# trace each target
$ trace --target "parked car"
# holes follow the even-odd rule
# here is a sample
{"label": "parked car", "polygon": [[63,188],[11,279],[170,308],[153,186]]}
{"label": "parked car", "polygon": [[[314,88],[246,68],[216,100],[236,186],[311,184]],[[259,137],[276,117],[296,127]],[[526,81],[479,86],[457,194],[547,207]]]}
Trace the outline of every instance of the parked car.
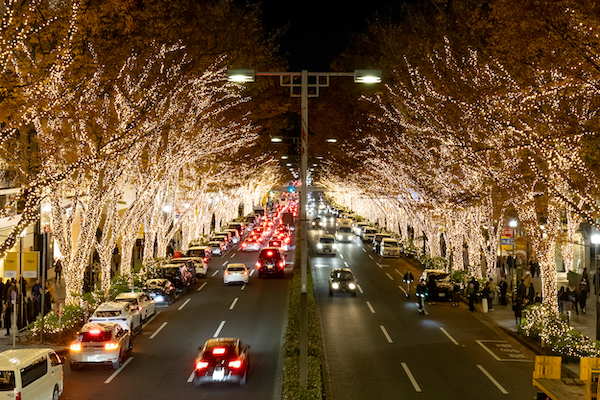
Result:
{"label": "parked car", "polygon": [[118,369],[127,356],[131,354],[132,350],[132,339],[130,331],[124,330],[118,323],[86,323],[77,334],[75,341],[70,344],[69,350],[70,368],[77,371],[81,366],[96,364],[109,365],[116,369]]}
{"label": "parked car", "polygon": [[317,254],[328,254],[335,255],[337,247],[335,241],[335,236],[327,234],[321,236],[317,245]]}
{"label": "parked car", "polygon": [[142,321],[146,320],[151,316],[155,314],[156,308],[156,304],[154,300],[150,298],[149,294],[142,292],[124,292],[117,295],[115,299],[116,302],[125,302],[130,304],[134,307],[138,308],[140,312],[141,317]]}
{"label": "parked car", "polygon": [[353,223],[353,230],[356,236],[360,236],[361,234],[363,229],[369,226],[368,223],[364,222],[357,222]]}
{"label": "parked car", "polygon": [[146,280],[145,287],[150,297],[154,300],[156,304],[165,305],[171,304],[175,300],[176,296],[176,290],[174,286],[168,279],[164,278],[155,278]]}
{"label": "parked car", "polygon": [[268,275],[276,275],[282,277],[284,276],[285,262],[285,257],[279,248],[271,247],[265,247],[260,251],[258,259],[256,263],[256,267],[258,271],[259,278]]}
{"label": "parked car", "polygon": [[[169,261],[169,264],[174,265],[179,265],[185,267],[190,274],[192,278],[192,282],[195,281],[198,275],[197,271],[196,262],[193,260],[189,258],[185,257],[180,257],[178,258],[174,258]],[[198,264],[202,266],[202,261],[198,259]]]}
{"label": "parked car", "polygon": [[211,241],[214,241],[223,242],[225,246],[224,249],[227,250],[232,244],[232,240],[230,234],[222,232],[221,233],[217,233],[212,236]]}
{"label": "parked car", "polygon": [[329,277],[329,296],[333,296],[334,293],[346,292],[356,296],[356,291],[357,287],[355,278],[351,270],[347,268],[337,268],[332,270]]}
{"label": "parked car", "polygon": [[[421,275],[420,279],[424,281],[428,289],[427,296],[431,301],[445,300],[452,301],[453,289],[454,286],[450,278],[450,274],[443,270],[429,269],[425,269]],[[430,285],[428,283],[431,278],[435,281],[435,291],[433,294],[429,292]]]}
{"label": "parked car", "polygon": [[63,392],[64,386],[64,374],[63,370],[64,358],[58,356],[54,350],[49,348],[23,348],[3,351],[0,355],[0,398],[16,400],[39,399],[59,399]]}
{"label": "parked car", "polygon": [[372,241],[372,249],[374,253],[380,253],[381,248],[380,250],[382,240],[385,238],[391,238],[391,235],[387,233],[382,233],[382,232],[375,234],[375,235]]}
{"label": "parked car", "polygon": [[226,246],[224,241],[222,240],[220,241],[209,241],[208,246],[211,250],[212,255],[218,255],[220,256],[224,254],[226,250]]}
{"label": "parked car", "polygon": [[89,323],[103,323],[108,322],[113,323],[117,323],[125,330],[131,331],[133,335],[140,333],[142,329],[141,316],[139,309],[126,302],[107,302],[100,304],[88,320]]}
{"label": "parked car", "polygon": [[231,236],[232,243],[235,244],[239,243],[240,239],[240,235],[237,229],[231,228],[233,229],[227,229],[223,232],[229,233]]}
{"label": "parked car", "polygon": [[247,284],[249,281],[249,275],[247,267],[242,263],[231,263],[226,266],[223,275],[223,280],[224,284],[237,283]]}
{"label": "parked car", "polygon": [[185,293],[188,289],[192,282],[192,278],[190,273],[188,272],[187,267],[176,264],[165,264],[161,269],[161,277],[168,279],[172,283],[175,288],[177,292],[182,293],[181,292]]}
{"label": "parked car", "polygon": [[210,247],[206,246],[191,246],[185,253],[185,257],[192,258],[201,258],[204,263],[205,263],[207,267],[211,260],[212,253]]}
{"label": "parked car", "polygon": [[249,366],[248,350],[250,346],[244,345],[238,338],[214,338],[206,341],[195,361],[194,382],[195,386],[201,386],[202,384],[214,382],[232,382],[241,385],[245,385],[247,381],[247,377]]}
{"label": "parked car", "polygon": [[390,257],[399,258],[400,254],[400,248],[397,240],[389,238],[383,238],[380,245],[380,255],[383,257]]}
{"label": "parked car", "polygon": [[361,234],[360,236],[362,241],[367,243],[371,243],[375,236],[377,232],[378,232],[376,228],[372,227],[366,227],[362,229]]}

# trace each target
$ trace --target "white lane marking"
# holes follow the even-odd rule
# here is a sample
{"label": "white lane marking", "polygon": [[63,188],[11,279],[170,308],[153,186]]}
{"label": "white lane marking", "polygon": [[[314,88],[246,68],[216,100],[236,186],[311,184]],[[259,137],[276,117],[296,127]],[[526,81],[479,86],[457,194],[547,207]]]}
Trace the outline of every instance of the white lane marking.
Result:
{"label": "white lane marking", "polygon": [[372,255],[369,254],[369,256],[368,254],[369,258],[373,260],[374,259]]}
{"label": "white lane marking", "polygon": [[390,266],[386,264],[382,264],[378,263],[377,264],[381,269],[389,267]]}
{"label": "white lane marking", "polygon": [[149,338],[151,340],[156,337],[159,332],[167,325],[167,322],[163,322],[160,326]]}
{"label": "white lane marking", "polygon": [[222,266],[226,266],[228,262],[229,261],[225,261],[222,265]]}
{"label": "white lane marking", "polygon": [[235,306],[238,300],[238,298],[235,298],[231,304],[229,308],[229,310],[232,310]]}
{"label": "white lane marking", "polygon": [[479,340],[476,340],[476,342],[490,354],[498,361],[502,360],[497,356]]}
{"label": "white lane marking", "polygon": [[367,252],[367,251],[364,247],[362,248],[363,252]]}
{"label": "white lane marking", "polygon": [[371,312],[371,313],[375,314],[375,310],[374,309],[369,301],[366,301],[366,303]]}
{"label": "white lane marking", "polygon": [[339,256],[340,254],[340,258],[342,258],[343,260],[343,257],[344,259],[343,254],[340,253]]}
{"label": "white lane marking", "polygon": [[397,269],[394,269],[399,275],[403,276],[401,272]]}
{"label": "white lane marking", "polygon": [[394,279],[390,274],[386,272],[386,275],[391,279],[389,280],[394,280]]}
{"label": "white lane marking", "polygon": [[191,300],[191,298],[188,298],[178,309],[178,310],[182,310]]}
{"label": "white lane marking", "polygon": [[230,257],[230,259],[235,257],[235,253],[233,253]]}
{"label": "white lane marking", "polygon": [[226,321],[222,321],[217,329],[214,334],[213,337],[217,338],[219,334],[225,324]]}
{"label": "white lane marking", "polygon": [[191,383],[194,379],[195,371],[192,371],[192,372],[187,381],[189,383]]}
{"label": "white lane marking", "polygon": [[387,331],[383,325],[380,325],[380,328],[385,336],[389,344],[393,343],[393,341]]}
{"label": "white lane marking", "polygon": [[360,285],[358,284],[356,285],[360,293],[363,294],[364,292]]}
{"label": "white lane marking", "polygon": [[129,357],[111,376],[103,383],[107,384],[110,383],[118,374],[128,364],[133,358],[134,357]]}
{"label": "white lane marking", "polygon": [[508,393],[499,383],[499,382],[494,379],[489,372],[485,370],[485,368],[478,364],[477,366],[488,378],[503,394],[508,394]]}
{"label": "white lane marking", "polygon": [[215,270],[215,271],[211,276],[213,277],[219,273],[219,270]]}
{"label": "white lane marking", "polygon": [[248,284],[244,283],[241,288],[241,291],[244,291],[247,285]]}
{"label": "white lane marking", "polygon": [[406,363],[402,362],[401,364],[404,370],[412,384],[416,392],[420,392],[422,391],[420,387]]}
{"label": "white lane marking", "polygon": [[460,345],[459,344],[446,330],[442,327],[438,328],[456,345]]}
{"label": "white lane marking", "polygon": [[198,292],[202,290],[207,284],[207,282],[204,282],[197,290]]}
{"label": "white lane marking", "polygon": [[349,266],[347,262],[345,260],[344,262],[345,265],[348,269]]}
{"label": "white lane marking", "polygon": [[408,294],[404,288],[400,285],[398,285],[398,288],[404,292],[406,296],[407,294],[408,296]]}
{"label": "white lane marking", "polygon": [[250,272],[249,275],[250,276],[252,276],[255,271],[254,267]]}
{"label": "white lane marking", "polygon": [[142,325],[142,328],[144,328],[154,320],[160,313],[161,312],[155,312],[155,314],[148,320]]}

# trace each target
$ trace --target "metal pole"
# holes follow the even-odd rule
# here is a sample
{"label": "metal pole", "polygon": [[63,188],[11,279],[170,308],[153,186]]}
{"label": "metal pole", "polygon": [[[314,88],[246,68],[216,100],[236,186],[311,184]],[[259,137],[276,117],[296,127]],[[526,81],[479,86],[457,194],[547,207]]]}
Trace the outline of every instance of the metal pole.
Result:
{"label": "metal pole", "polygon": [[[42,321],[41,319],[40,339],[42,345],[43,343],[44,318],[45,291],[46,275],[47,244],[47,234],[45,231],[42,235],[42,246],[41,269],[41,284],[42,286],[41,291],[40,308]],[[39,317],[36,314],[35,318]],[[35,310],[35,303],[34,308]]]}
{"label": "metal pole", "polygon": [[594,255],[595,263],[595,281],[596,303],[596,340],[600,340],[600,300],[599,296],[600,282],[600,274],[598,274],[598,250],[600,246],[596,243]]}
{"label": "metal pole", "polygon": [[301,387],[306,388],[308,384],[307,380],[308,346],[307,323],[307,265],[308,261],[307,252],[307,214],[306,210],[308,186],[307,181],[307,162],[308,140],[308,71],[303,69],[301,79],[301,171],[302,189],[300,195],[301,223],[301,303],[300,340],[300,362],[299,381]]}

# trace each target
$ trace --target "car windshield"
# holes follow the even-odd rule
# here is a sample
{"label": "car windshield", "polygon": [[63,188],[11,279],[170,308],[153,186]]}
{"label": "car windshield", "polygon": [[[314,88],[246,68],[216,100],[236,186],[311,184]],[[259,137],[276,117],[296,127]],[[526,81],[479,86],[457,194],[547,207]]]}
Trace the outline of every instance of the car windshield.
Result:
{"label": "car windshield", "polygon": [[320,243],[328,243],[326,244],[334,243],[334,239],[330,238],[320,238]]}
{"label": "car windshield", "polygon": [[14,371],[0,371],[0,391],[11,391],[15,389],[15,378]]}
{"label": "car windshield", "polygon": [[102,342],[109,341],[112,339],[112,335],[110,331],[92,331],[88,332],[83,332],[80,336],[80,341],[83,342]]}
{"label": "car windshield", "polygon": [[198,257],[200,258],[205,256],[205,252],[204,249],[197,249],[193,250],[188,250],[188,257]]}
{"label": "car windshield", "polygon": [[339,230],[340,232],[345,233],[351,233],[351,228],[349,227],[340,227]]}
{"label": "car windshield", "polygon": [[123,302],[128,303],[133,305],[137,305],[137,299],[133,298],[117,298],[116,301],[121,302]]}
{"label": "car windshield", "polygon": [[387,247],[398,247],[398,243],[395,241],[384,241],[383,244]]}
{"label": "car windshield", "polygon": [[111,310],[109,311],[96,311],[94,316],[96,317],[103,318],[114,317],[121,316],[121,311],[119,310]]}
{"label": "car windshield", "polygon": [[348,271],[334,271],[333,274],[333,278],[336,280],[345,281],[349,280],[353,280],[354,278],[352,273]]}

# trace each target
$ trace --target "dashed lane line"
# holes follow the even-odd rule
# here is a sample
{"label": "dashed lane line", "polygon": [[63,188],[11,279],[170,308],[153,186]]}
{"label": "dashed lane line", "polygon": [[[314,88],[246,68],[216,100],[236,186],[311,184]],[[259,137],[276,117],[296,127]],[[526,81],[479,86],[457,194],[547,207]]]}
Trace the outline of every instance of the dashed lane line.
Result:
{"label": "dashed lane line", "polygon": [[348,269],[349,266],[347,262],[345,260],[344,262],[345,265]]}
{"label": "dashed lane line", "polygon": [[386,272],[386,274],[390,280],[394,280],[394,278],[390,274]]}
{"label": "dashed lane line", "polygon": [[197,290],[198,292],[202,290],[207,284],[207,282],[204,282]]}
{"label": "dashed lane line", "polygon": [[398,288],[403,291],[405,295],[408,295],[407,291],[400,285],[398,285]]}
{"label": "dashed lane line", "polygon": [[254,268],[250,271],[249,276],[252,276],[254,274],[255,270]]}
{"label": "dashed lane line", "polygon": [[374,259],[372,255],[371,254],[367,255],[369,256],[369,258],[373,260]]}
{"label": "dashed lane line", "polygon": [[235,298],[232,302],[229,308],[229,310],[232,310],[235,306],[238,300],[238,298]]}
{"label": "dashed lane line", "polygon": [[188,298],[178,309],[179,311],[183,309],[191,300],[191,298]]}
{"label": "dashed lane line", "polygon": [[103,383],[107,384],[110,383],[133,359],[133,357],[129,357],[111,376]]}
{"label": "dashed lane line", "polygon": [[187,383],[191,383],[193,381],[195,373],[195,371],[192,371],[192,372],[187,381]]}
{"label": "dashed lane line", "polygon": [[166,326],[168,322],[163,322],[160,326],[149,338],[149,340],[151,340],[155,338],[162,329]]}
{"label": "dashed lane line", "polygon": [[226,266],[228,263],[228,261],[225,261],[222,265],[222,266]]}
{"label": "dashed lane line", "polygon": [[507,392],[498,381],[482,366],[478,364],[477,366],[500,391],[504,394],[508,394],[508,390]]}
{"label": "dashed lane line", "polygon": [[144,328],[152,322],[160,313],[161,312],[155,312],[155,314],[142,325],[142,328]]}
{"label": "dashed lane line", "polygon": [[236,254],[234,252],[230,257],[230,259],[235,257]]}
{"label": "dashed lane line", "polygon": [[339,254],[341,259],[344,259],[343,254],[341,253]]}
{"label": "dashed lane line", "polygon": [[363,252],[365,252],[366,254],[367,251],[364,247],[362,248]]}
{"label": "dashed lane line", "polygon": [[241,287],[241,289],[239,290],[244,291],[247,285],[245,282]]}
{"label": "dashed lane line", "polygon": [[212,277],[216,276],[219,272],[219,270],[215,270],[215,272],[211,275]]}
{"label": "dashed lane line", "polygon": [[371,312],[371,313],[375,314],[376,313],[373,307],[369,301],[366,301],[366,303]]}
{"label": "dashed lane line", "polygon": [[357,285],[356,285],[360,293],[363,294],[364,292],[362,288],[358,283]]}
{"label": "dashed lane line", "polygon": [[446,330],[442,327],[439,328],[455,345],[459,345],[459,344]]}
{"label": "dashed lane line", "polygon": [[213,336],[215,338],[219,336],[220,332],[224,326],[226,321],[224,319],[220,324],[216,331],[215,332]]}
{"label": "dashed lane line", "polygon": [[408,367],[406,363],[402,362],[401,364],[405,372],[412,384],[416,392],[422,392],[422,391],[418,383],[414,377],[412,373]]}
{"label": "dashed lane line", "polygon": [[383,325],[380,325],[380,329],[381,329],[388,342],[388,343],[392,344],[393,342],[393,340],[392,339]]}

